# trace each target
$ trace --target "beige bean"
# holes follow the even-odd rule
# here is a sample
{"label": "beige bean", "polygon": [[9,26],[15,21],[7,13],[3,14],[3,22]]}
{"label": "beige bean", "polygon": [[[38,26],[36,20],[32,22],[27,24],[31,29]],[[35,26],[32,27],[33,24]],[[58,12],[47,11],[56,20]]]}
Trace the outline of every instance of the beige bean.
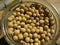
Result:
{"label": "beige bean", "polygon": [[40,39],[42,37],[39,35],[37,35],[37,38]]}
{"label": "beige bean", "polygon": [[30,33],[29,32],[29,36],[31,39],[33,35]]}
{"label": "beige bean", "polygon": [[24,37],[28,37],[28,33],[26,31],[24,34]]}
{"label": "beige bean", "polygon": [[15,34],[14,33],[12,30],[8,30],[8,34],[11,35]]}
{"label": "beige bean", "polygon": [[34,33],[33,36],[35,38],[39,37],[38,36],[37,33]]}
{"label": "beige bean", "polygon": [[39,13],[35,14],[39,17],[40,17],[40,14]]}
{"label": "beige bean", "polygon": [[45,39],[43,39],[40,41],[44,44],[45,43]]}
{"label": "beige bean", "polygon": [[12,13],[11,18],[13,18],[14,20],[15,17]]}
{"label": "beige bean", "polygon": [[14,18],[13,23],[16,23],[16,20]]}
{"label": "beige bean", "polygon": [[26,29],[25,28],[21,28],[21,32],[24,32],[22,33],[26,32]]}
{"label": "beige bean", "polygon": [[33,14],[30,12],[25,12],[30,16]]}
{"label": "beige bean", "polygon": [[38,43],[34,43],[34,45],[40,45]]}
{"label": "beige bean", "polygon": [[14,35],[16,36],[13,36],[13,40],[16,41],[18,41],[18,36]]}
{"label": "beige bean", "polygon": [[8,22],[8,26],[10,27],[13,27],[13,22]]}
{"label": "beige bean", "polygon": [[34,18],[36,15],[34,12],[33,14]]}
{"label": "beige bean", "polygon": [[20,21],[16,21],[16,22],[19,26],[20,22]]}
{"label": "beige bean", "polygon": [[21,4],[21,7],[25,7],[25,4]]}
{"label": "beige bean", "polygon": [[25,30],[29,33],[31,32],[31,29],[27,28],[29,29]]}
{"label": "beige bean", "polygon": [[12,28],[9,28],[7,29],[13,31],[15,29],[11,27]]}
{"label": "beige bean", "polygon": [[17,12],[18,16],[20,16],[20,12]]}
{"label": "beige bean", "polygon": [[13,21],[13,18],[12,17],[8,17],[8,21]]}
{"label": "beige bean", "polygon": [[20,30],[18,29],[16,30],[14,30],[14,34],[18,35],[20,32]]}
{"label": "beige bean", "polygon": [[43,12],[42,14],[41,12],[41,16],[44,16]]}
{"label": "beige bean", "polygon": [[34,40],[32,39],[30,39],[30,41],[32,44]]}
{"label": "beige bean", "polygon": [[33,45],[33,43],[29,44],[32,45]]}
{"label": "beige bean", "polygon": [[25,25],[25,22],[21,22],[20,25],[23,26]]}
{"label": "beige bean", "polygon": [[39,21],[39,19],[40,18],[36,17],[36,21]]}
{"label": "beige bean", "polygon": [[49,37],[45,37],[45,40],[48,41],[50,40]]}
{"label": "beige bean", "polygon": [[16,7],[16,11],[20,11],[20,10],[19,6],[17,9]]}
{"label": "beige bean", "polygon": [[29,12],[30,10],[33,14],[35,12],[34,9],[29,8]]}
{"label": "beige bean", "polygon": [[40,40],[37,38],[35,38],[34,41],[37,42]]}
{"label": "beige bean", "polygon": [[28,8],[26,7],[24,7],[25,11],[28,11]]}
{"label": "beige bean", "polygon": [[14,18],[17,20],[19,20],[19,18],[17,17]]}
{"label": "beige bean", "polygon": [[20,9],[20,12],[24,13],[24,9]]}
{"label": "beige bean", "polygon": [[50,26],[46,25],[45,24],[44,29],[49,29],[49,27]]}
{"label": "beige bean", "polygon": [[27,18],[31,17],[29,15],[25,14],[25,17]]}
{"label": "beige bean", "polygon": [[51,33],[47,33],[47,36],[51,37],[52,36]]}
{"label": "beige bean", "polygon": [[47,29],[47,32],[50,33],[52,31],[49,29]]}
{"label": "beige bean", "polygon": [[16,16],[18,14],[15,12],[13,12],[13,15]]}
{"label": "beige bean", "polygon": [[36,15],[38,13],[40,12],[37,10],[35,10]]}
{"label": "beige bean", "polygon": [[49,20],[45,19],[45,24],[49,25]]}
{"label": "beige bean", "polygon": [[39,8],[40,13],[44,13],[44,10],[40,8],[40,10]]}
{"label": "beige bean", "polygon": [[26,6],[28,9],[30,6],[30,4],[26,3],[25,7]]}
{"label": "beige bean", "polygon": [[41,34],[41,37],[44,38],[47,36],[45,34]]}
{"label": "beige bean", "polygon": [[22,20],[25,21],[27,20],[26,17],[23,17]]}
{"label": "beige bean", "polygon": [[36,24],[36,20],[32,20],[34,24],[35,22]]}
{"label": "beige bean", "polygon": [[34,27],[36,25],[34,23],[30,23],[32,24],[30,25]]}
{"label": "beige bean", "polygon": [[19,15],[18,20],[21,21],[22,19],[21,15],[20,17]]}
{"label": "beige bean", "polygon": [[41,34],[42,32],[43,34],[43,27],[41,27],[39,29]]}
{"label": "beige bean", "polygon": [[42,20],[38,21],[42,24],[44,23],[44,20]]}
{"label": "beige bean", "polygon": [[22,16],[20,17],[24,17],[24,14],[23,13],[19,14]]}
{"label": "beige bean", "polygon": [[25,40],[26,42],[30,42],[30,37],[26,37]]}
{"label": "beige bean", "polygon": [[23,34],[19,33],[21,34],[18,34],[19,39],[23,39]]}
{"label": "beige bean", "polygon": [[43,31],[43,34],[47,34],[47,31]]}
{"label": "beige bean", "polygon": [[54,19],[52,15],[49,19],[51,20],[49,21],[53,21]]}
{"label": "beige bean", "polygon": [[32,29],[32,26],[31,25],[27,26],[31,29]]}
{"label": "beige bean", "polygon": [[55,23],[54,19],[53,21],[50,21],[50,25],[54,25]]}
{"label": "beige bean", "polygon": [[41,24],[38,22],[36,22],[36,25],[39,26]]}
{"label": "beige bean", "polygon": [[22,27],[19,25],[16,27],[19,29]]}
{"label": "beige bean", "polygon": [[31,30],[32,34],[33,33],[36,31],[33,27]]}
{"label": "beige bean", "polygon": [[13,26],[14,26],[15,29],[17,26],[18,26],[16,22]]}
{"label": "beige bean", "polygon": [[55,30],[53,29],[51,29],[51,33],[54,34],[55,32]]}
{"label": "beige bean", "polygon": [[24,28],[27,29],[28,29],[28,25],[24,25]]}
{"label": "beige bean", "polygon": [[30,23],[32,22],[32,20],[28,20],[25,22]]}
{"label": "beige bean", "polygon": [[33,7],[31,8],[35,10],[35,7]]}
{"label": "beige bean", "polygon": [[36,33],[39,33],[41,31],[38,29],[36,29]]}

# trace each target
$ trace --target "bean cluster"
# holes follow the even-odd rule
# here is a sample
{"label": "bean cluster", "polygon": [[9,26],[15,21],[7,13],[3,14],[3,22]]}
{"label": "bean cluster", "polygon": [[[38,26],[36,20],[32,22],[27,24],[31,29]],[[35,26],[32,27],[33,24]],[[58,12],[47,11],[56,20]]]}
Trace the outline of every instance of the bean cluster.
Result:
{"label": "bean cluster", "polygon": [[12,38],[13,40],[20,43],[24,45],[41,45],[41,44],[49,41],[50,39],[51,41],[51,36],[55,33],[54,26],[55,23],[53,15],[49,13],[49,10],[42,5],[34,3],[32,4],[25,3],[27,4],[21,4],[20,6],[16,7],[12,14],[8,17],[8,33]]}

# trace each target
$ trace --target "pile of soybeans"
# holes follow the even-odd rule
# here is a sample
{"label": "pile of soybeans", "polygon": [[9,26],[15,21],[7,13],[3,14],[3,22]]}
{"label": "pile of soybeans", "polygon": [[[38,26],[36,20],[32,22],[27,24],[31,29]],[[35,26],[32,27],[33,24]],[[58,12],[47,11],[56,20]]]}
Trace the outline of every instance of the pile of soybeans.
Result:
{"label": "pile of soybeans", "polygon": [[49,10],[42,5],[41,5],[37,3],[33,3],[31,4],[28,3],[24,4],[19,5],[21,6],[16,7],[14,11],[12,13],[8,18],[8,30],[7,31],[8,33],[15,42],[18,42],[22,44],[23,45],[42,45],[42,43],[45,43],[50,41],[51,39],[51,38],[55,32],[54,27],[55,22],[54,19],[53,15],[49,13]]}

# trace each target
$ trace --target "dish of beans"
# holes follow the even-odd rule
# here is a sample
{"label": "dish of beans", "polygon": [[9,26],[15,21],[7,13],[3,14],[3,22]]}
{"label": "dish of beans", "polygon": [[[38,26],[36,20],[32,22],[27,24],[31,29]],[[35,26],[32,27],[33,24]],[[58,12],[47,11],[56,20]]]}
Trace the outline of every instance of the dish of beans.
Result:
{"label": "dish of beans", "polygon": [[43,44],[50,41],[51,40],[51,36],[53,36],[55,32],[54,27],[55,21],[53,15],[49,13],[49,10],[42,5],[38,4],[39,3],[34,3],[30,4],[26,3],[27,4],[21,4],[20,6],[16,7],[12,13],[8,18],[8,30],[7,31],[8,33],[15,42],[18,42],[22,44],[23,45],[42,45],[43,42]]}

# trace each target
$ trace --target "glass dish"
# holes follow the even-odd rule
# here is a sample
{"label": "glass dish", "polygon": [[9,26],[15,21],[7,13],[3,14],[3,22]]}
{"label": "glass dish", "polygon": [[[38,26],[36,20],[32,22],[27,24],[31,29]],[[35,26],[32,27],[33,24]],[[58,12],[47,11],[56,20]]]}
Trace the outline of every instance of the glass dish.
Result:
{"label": "glass dish", "polygon": [[14,1],[5,8],[4,11],[1,22],[2,33],[4,34],[4,37],[9,44],[12,45],[20,45],[20,44],[13,41],[7,33],[7,27],[8,29],[7,23],[8,23],[7,19],[10,14],[11,14],[15,7],[19,6],[21,3],[39,3],[43,5],[48,8],[53,15],[53,16],[55,20],[55,27],[54,28],[56,32],[55,33],[53,37],[51,38],[53,39],[44,45],[53,45],[55,43],[59,36],[60,30],[59,26],[60,28],[60,20],[59,22],[60,17],[54,6],[53,6],[48,2],[46,1],[48,0],[16,0]]}

